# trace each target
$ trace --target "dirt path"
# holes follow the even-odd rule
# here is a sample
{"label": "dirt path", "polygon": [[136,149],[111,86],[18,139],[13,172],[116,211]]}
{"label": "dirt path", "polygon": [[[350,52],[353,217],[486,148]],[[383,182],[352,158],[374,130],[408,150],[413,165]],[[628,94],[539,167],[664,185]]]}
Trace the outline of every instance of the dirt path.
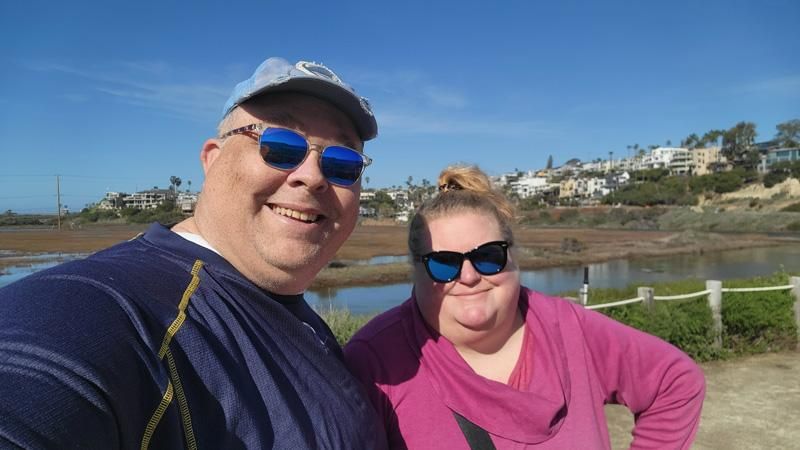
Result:
{"label": "dirt path", "polygon": [[[730,361],[706,363],[701,366],[706,374],[707,394],[703,409],[700,427],[693,449],[703,450],[718,449],[732,450],[773,449],[800,449],[800,352],[783,352],[746,357]],[[628,449],[633,418],[624,407],[610,405],[607,409],[613,449]]]}

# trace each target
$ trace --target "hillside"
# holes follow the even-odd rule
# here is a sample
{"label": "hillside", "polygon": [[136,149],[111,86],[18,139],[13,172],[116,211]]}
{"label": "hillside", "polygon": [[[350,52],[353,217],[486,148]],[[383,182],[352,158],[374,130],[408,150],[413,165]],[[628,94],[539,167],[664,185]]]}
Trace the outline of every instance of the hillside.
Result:
{"label": "hillside", "polygon": [[[661,206],[647,207],[608,205],[577,208],[561,207],[522,212],[521,224],[539,227],[574,227],[676,231],[688,230],[699,231],[775,233],[800,233],[800,180],[788,179],[768,189],[761,184],[749,185],[740,190],[724,194],[704,194],[699,197],[697,206]],[[791,212],[783,209],[794,206]]]}
{"label": "hillside", "polygon": [[763,184],[751,184],[737,191],[713,196],[709,198],[700,195],[698,206],[694,209],[699,212],[707,208],[724,208],[728,210],[750,210],[754,209],[766,212],[774,212],[800,202],[800,179],[790,178],[767,189]]}

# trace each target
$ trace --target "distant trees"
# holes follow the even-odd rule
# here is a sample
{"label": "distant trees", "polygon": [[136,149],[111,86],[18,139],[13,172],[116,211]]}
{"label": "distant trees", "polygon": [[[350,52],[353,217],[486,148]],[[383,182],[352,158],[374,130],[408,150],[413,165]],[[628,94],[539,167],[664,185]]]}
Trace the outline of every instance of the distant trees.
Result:
{"label": "distant trees", "polygon": [[694,177],[690,179],[689,183],[693,193],[698,194],[705,192],[711,192],[720,194],[735,191],[741,188],[748,176],[742,169],[736,169],[729,172],[723,172]]}
{"label": "distant trees", "polygon": [[702,144],[705,148],[705,146],[719,146],[719,139],[724,135],[724,130],[712,129],[705,133],[701,139]]}
{"label": "distant trees", "polygon": [[757,149],[755,149],[756,126],[754,123],[742,121],[723,133],[722,140],[722,147],[721,151],[724,156],[735,165],[739,165],[747,169],[752,169],[757,166],[759,157]]}
{"label": "distant trees", "polygon": [[367,202],[365,206],[374,210],[379,217],[393,217],[396,211],[396,206],[394,200],[384,191],[376,191],[373,199]]}
{"label": "distant trees", "polygon": [[769,188],[784,181],[786,179],[790,177],[800,179],[800,161],[784,161],[773,164],[770,168],[770,171],[764,176],[763,181],[765,187]]}
{"label": "distant trees", "polygon": [[638,206],[671,205],[692,205],[696,203],[697,199],[690,191],[688,184],[688,178],[684,177],[673,176],[661,179],[658,181],[646,181],[642,183],[624,186],[603,198],[603,203],[610,204],[620,204]]}
{"label": "distant trees", "polygon": [[702,146],[702,141],[700,137],[695,133],[691,133],[691,134],[681,141],[681,147],[692,149],[698,148]]}
{"label": "distant trees", "polygon": [[776,125],[777,133],[776,138],[783,147],[795,147],[800,146],[800,119],[793,119],[786,122]]}
{"label": "distant trees", "polygon": [[170,176],[170,188],[174,193],[178,193],[177,192],[178,187],[182,184],[182,181],[180,177],[174,176]]}

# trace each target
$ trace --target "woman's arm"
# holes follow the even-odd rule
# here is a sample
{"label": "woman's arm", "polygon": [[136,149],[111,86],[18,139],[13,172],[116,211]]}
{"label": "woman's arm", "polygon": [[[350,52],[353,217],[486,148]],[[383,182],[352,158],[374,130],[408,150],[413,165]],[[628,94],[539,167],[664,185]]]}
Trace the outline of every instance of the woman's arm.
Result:
{"label": "woman's arm", "polygon": [[632,449],[686,449],[690,447],[698,428],[705,391],[704,375],[695,362],[679,349],[656,337],[622,324],[594,311],[580,310],[587,343],[599,380],[605,391],[607,402],[626,405],[635,416]]}

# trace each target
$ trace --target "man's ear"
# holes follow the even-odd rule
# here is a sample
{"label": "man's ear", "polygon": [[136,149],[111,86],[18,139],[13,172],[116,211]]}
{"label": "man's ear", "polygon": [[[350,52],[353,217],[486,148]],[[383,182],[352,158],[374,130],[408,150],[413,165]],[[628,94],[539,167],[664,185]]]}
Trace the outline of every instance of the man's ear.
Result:
{"label": "man's ear", "polygon": [[204,175],[207,175],[210,168],[214,162],[221,153],[222,149],[221,148],[222,141],[215,138],[206,140],[201,150],[200,157],[204,172]]}

